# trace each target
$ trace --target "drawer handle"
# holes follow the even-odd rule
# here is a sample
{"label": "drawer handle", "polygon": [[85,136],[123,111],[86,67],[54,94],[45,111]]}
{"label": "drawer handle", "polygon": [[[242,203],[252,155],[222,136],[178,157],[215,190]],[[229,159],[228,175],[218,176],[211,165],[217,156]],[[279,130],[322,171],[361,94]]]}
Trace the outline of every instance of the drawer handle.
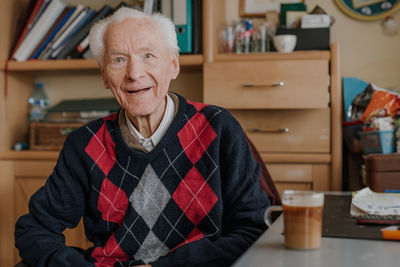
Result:
{"label": "drawer handle", "polygon": [[249,83],[245,83],[244,82],[243,87],[247,88],[260,87],[280,87],[284,86],[284,82],[282,81],[279,82],[270,84],[259,84]]}
{"label": "drawer handle", "polygon": [[250,129],[247,131],[254,133],[289,133],[290,131],[290,129],[286,127],[287,128],[279,128],[275,130],[264,130],[257,128]]}

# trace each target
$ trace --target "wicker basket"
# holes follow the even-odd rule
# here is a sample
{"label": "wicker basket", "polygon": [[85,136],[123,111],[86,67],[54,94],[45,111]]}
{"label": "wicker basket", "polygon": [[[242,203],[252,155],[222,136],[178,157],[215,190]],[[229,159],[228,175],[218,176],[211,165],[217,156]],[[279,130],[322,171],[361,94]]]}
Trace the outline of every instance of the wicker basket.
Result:
{"label": "wicker basket", "polygon": [[35,150],[60,150],[62,147],[66,137],[69,133],[83,125],[82,123],[51,123],[32,122],[30,125],[30,149]]}

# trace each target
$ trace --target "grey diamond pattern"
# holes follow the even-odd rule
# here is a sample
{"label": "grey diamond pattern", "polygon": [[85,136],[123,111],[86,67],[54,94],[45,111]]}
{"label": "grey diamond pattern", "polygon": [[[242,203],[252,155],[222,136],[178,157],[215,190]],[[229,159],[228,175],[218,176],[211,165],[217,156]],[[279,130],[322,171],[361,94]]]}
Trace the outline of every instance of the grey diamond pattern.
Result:
{"label": "grey diamond pattern", "polygon": [[152,231],[150,231],[143,243],[140,249],[139,249],[135,255],[136,260],[137,259],[141,259],[147,264],[150,262],[157,260],[159,257],[167,254],[169,250],[167,246],[162,243],[154,234]]}
{"label": "grey diamond pattern", "polygon": [[[171,197],[170,193],[160,181],[150,164],[146,168],[143,175],[140,180],[139,183],[129,198],[130,203],[135,210],[143,219],[151,229],[154,225],[164,209]],[[135,259],[141,259],[146,262],[152,261],[167,253],[170,250],[150,231],[146,237],[141,247],[135,255]]]}

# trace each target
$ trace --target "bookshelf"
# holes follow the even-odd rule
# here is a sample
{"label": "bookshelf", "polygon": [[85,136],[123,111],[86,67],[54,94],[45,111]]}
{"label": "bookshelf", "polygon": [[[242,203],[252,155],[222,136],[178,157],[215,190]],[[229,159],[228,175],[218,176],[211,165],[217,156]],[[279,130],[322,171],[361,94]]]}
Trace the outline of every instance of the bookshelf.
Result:
{"label": "bookshelf", "polygon": [[[19,62],[13,61],[8,61],[7,64],[8,64],[7,69],[10,72],[23,72],[36,71],[77,70],[96,70],[98,69],[97,65],[95,61],[90,59],[68,59],[66,60],[32,60]],[[203,59],[203,55],[184,55],[180,57],[180,64],[183,70],[192,68],[196,68],[201,69]],[[5,70],[5,64],[3,64],[1,70]]]}
{"label": "bookshelf", "polygon": [[[8,60],[16,28],[18,15],[26,8],[29,0],[2,0],[0,4],[0,31],[2,35],[0,42],[0,182],[0,266],[12,266],[18,259],[14,245],[14,227],[17,217],[24,213],[30,194],[44,182],[58,156],[58,151],[13,151],[12,147],[14,143],[28,140],[28,99],[32,91],[32,85],[36,82],[43,82],[52,104],[63,99],[91,97],[102,97],[111,95],[104,88],[96,64],[93,60],[76,59],[72,60],[38,60],[18,62]],[[264,64],[282,64],[282,62],[322,62],[326,68],[325,81],[330,80],[330,85],[324,85],[325,90],[330,93],[331,99],[322,110],[327,120],[327,138],[321,151],[306,147],[294,152],[292,147],[283,145],[276,151],[265,150],[262,142],[255,143],[274,178],[284,175],[286,170],[303,172],[310,175],[304,180],[290,178],[276,181],[282,188],[300,188],[307,185],[310,189],[327,190],[341,190],[341,129],[340,124],[341,112],[340,63],[340,46],[333,45],[331,51],[296,51],[290,54],[271,52],[263,54],[234,55],[220,54],[217,49],[217,33],[225,23],[226,5],[231,3],[226,0],[203,0],[203,55],[180,55],[181,72],[177,80],[172,82],[171,89],[194,101],[202,101],[212,104],[218,104],[218,99],[211,97],[210,90],[219,91],[213,84],[216,78],[212,75],[212,70],[220,64],[229,70],[233,65],[250,64],[257,62]],[[258,125],[269,124],[268,118],[280,117],[283,110],[291,116],[287,108],[272,109],[267,106],[255,109],[248,105],[240,109],[232,109],[233,114],[242,119],[243,125],[248,122]],[[114,7],[121,1],[113,0],[68,0],[72,4],[83,3],[97,9],[107,3]],[[67,234],[69,244],[86,246],[81,227],[76,234]],[[254,75],[261,78],[272,69],[266,68],[257,70]],[[250,138],[255,142],[261,137],[256,133],[249,132]],[[310,103],[318,102],[311,94]],[[303,130],[306,126],[299,125],[298,129]],[[221,98],[230,97],[222,94]]]}

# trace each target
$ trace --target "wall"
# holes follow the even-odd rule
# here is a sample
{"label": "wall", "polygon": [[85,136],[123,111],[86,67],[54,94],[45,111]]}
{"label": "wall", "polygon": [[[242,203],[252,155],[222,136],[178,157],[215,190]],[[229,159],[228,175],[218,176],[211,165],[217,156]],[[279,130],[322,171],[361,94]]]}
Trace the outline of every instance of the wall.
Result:
{"label": "wall", "polygon": [[[331,29],[331,42],[336,42],[341,44],[342,76],[346,76],[357,77],[370,83],[374,83],[379,86],[385,88],[395,88],[400,92],[400,32],[396,35],[392,37],[388,37],[383,34],[380,25],[380,21],[375,21],[369,22],[356,20],[349,17],[340,11],[333,0],[304,0],[310,12],[317,4],[335,18],[335,22]],[[226,20],[228,24],[233,20],[238,18],[239,11],[239,0],[226,0]],[[400,28],[400,9],[393,14]]]}

